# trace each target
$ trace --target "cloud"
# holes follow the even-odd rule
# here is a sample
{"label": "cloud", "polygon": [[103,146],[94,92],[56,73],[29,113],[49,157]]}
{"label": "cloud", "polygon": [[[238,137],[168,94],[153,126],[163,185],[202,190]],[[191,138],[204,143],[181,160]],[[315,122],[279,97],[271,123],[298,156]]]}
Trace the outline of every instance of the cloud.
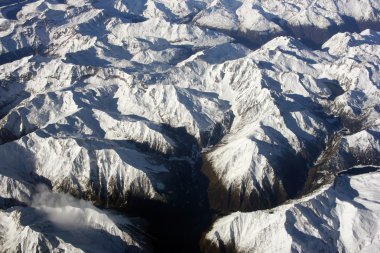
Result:
{"label": "cloud", "polygon": [[[30,207],[37,211],[43,218],[37,222],[37,230],[47,235],[53,235],[65,242],[69,243],[75,247],[86,252],[145,252],[141,245],[145,244],[145,240],[142,236],[137,237],[131,233],[131,227],[134,227],[133,232],[137,229],[136,225],[126,216],[97,208],[90,202],[74,198],[68,194],[51,192],[47,186],[43,185],[38,185],[30,203]],[[32,223],[27,226],[34,226],[36,221],[32,219]]]}
{"label": "cloud", "polygon": [[46,185],[38,185],[36,194],[32,195],[32,200],[30,206],[46,214],[48,219],[55,224],[61,227],[67,227],[71,228],[80,227],[89,227],[106,230],[116,229],[116,225],[115,222],[123,224],[129,223],[128,219],[119,215],[115,215],[97,208],[87,201],[81,200],[64,193],[55,193],[50,191]]}

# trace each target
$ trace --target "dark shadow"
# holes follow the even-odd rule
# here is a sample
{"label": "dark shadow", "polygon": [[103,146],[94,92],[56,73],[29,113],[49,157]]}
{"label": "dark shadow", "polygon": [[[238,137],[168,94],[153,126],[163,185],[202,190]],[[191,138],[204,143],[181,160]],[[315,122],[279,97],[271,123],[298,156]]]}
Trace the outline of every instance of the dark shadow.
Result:
{"label": "dark shadow", "polygon": [[[174,153],[179,156],[162,154],[142,144],[131,141],[116,141],[100,139],[76,139],[77,143],[87,149],[90,157],[92,178],[101,178],[97,169],[97,158],[94,150],[109,149],[115,150],[123,161],[139,169],[146,171],[153,182],[165,181],[166,186],[164,195],[168,202],[157,201],[144,198],[131,192],[127,194],[126,206],[118,205],[118,195],[107,196],[106,191],[101,190],[101,185],[106,185],[104,178],[99,182],[93,181],[92,188],[94,194],[102,198],[104,207],[107,203],[114,208],[121,208],[126,213],[147,219],[151,225],[146,233],[154,238],[154,245],[158,252],[199,252],[198,244],[202,233],[212,223],[208,207],[207,190],[208,179],[198,170],[201,166],[200,149],[195,138],[186,132],[185,128],[173,128],[167,125],[156,125],[152,127],[161,128],[162,132],[174,140],[178,149]],[[14,156],[14,150],[10,148],[7,160],[3,160],[2,166],[11,165],[18,170],[20,178],[25,178],[28,172],[33,174],[34,160],[33,154],[19,146],[18,155]],[[83,243],[73,240],[71,233],[59,236],[65,241],[70,241],[74,246],[84,249]],[[154,164],[164,164],[169,170],[163,174],[154,172]],[[97,231],[80,231],[91,237],[102,237]],[[42,137],[53,137],[45,130],[37,130],[36,134]],[[137,162],[142,157],[146,163],[143,168]],[[4,168],[6,172],[11,172],[10,177],[17,177],[15,173]],[[121,242],[116,238],[111,239],[116,245]],[[139,116],[131,117],[137,120],[146,120]],[[8,152],[2,144],[0,152]],[[33,181],[32,185],[37,184],[43,180]],[[38,226],[31,225],[38,232]],[[114,193],[120,194],[121,188]],[[128,150],[134,152],[132,156]],[[24,220],[23,225],[29,223]],[[151,168],[145,166],[151,164]]]}
{"label": "dark shadow", "polygon": [[[315,252],[316,249],[320,252],[330,252],[331,248],[338,249],[337,241],[339,238],[339,233],[337,230],[333,231],[333,230],[326,231],[322,234],[330,233],[328,238],[331,238],[329,242],[326,242],[323,238],[319,238],[301,231],[295,226],[297,221],[293,213],[289,211],[286,211],[286,219],[285,228],[287,232],[292,236],[293,244],[298,244],[304,246],[302,249],[306,252]],[[310,216],[305,218],[308,220],[316,219],[318,220],[312,223],[319,223],[317,228],[322,227],[323,221],[317,216],[313,213],[308,210],[307,209],[305,214],[303,213],[304,216]]]}
{"label": "dark shadow", "polygon": [[110,65],[111,63],[106,60],[103,59],[98,57],[95,48],[89,48],[91,49],[76,52],[74,53],[70,53],[66,54],[66,57],[64,61],[62,62],[69,63],[76,65],[84,66],[101,67],[106,67]]}
{"label": "dark shadow", "polygon": [[[281,108],[281,113],[283,117],[287,127],[298,136],[299,134],[305,141],[315,141],[319,136],[312,136],[308,133],[304,131],[300,128],[291,114],[291,112],[301,112],[306,111],[318,121],[329,127],[327,128],[330,134],[337,130],[341,127],[339,123],[334,121],[334,117],[326,113],[322,105],[312,99],[312,97],[305,97],[301,95],[297,94],[288,94],[283,92],[281,88],[281,84],[277,81],[273,79],[268,76],[265,76],[263,85],[270,90],[274,91],[272,95],[278,108]],[[317,146],[323,144],[316,142],[319,144]],[[310,153],[315,153],[315,150]],[[307,90],[309,88],[303,87]],[[319,141],[324,142],[323,139]],[[308,120],[305,117],[304,120]]]}
{"label": "dark shadow", "polygon": [[159,10],[163,12],[168,18],[169,16],[169,21],[173,19],[175,20],[178,19],[178,16],[173,13],[172,12],[169,8],[167,8],[163,3],[157,2],[153,2],[155,3],[155,7]]}
{"label": "dark shadow", "polygon": [[204,176],[198,177],[190,172],[185,174],[178,170],[176,179],[178,187],[182,188],[182,192],[187,189],[189,192],[176,200],[166,203],[144,199],[130,195],[127,200],[129,204],[126,210],[128,214],[142,217],[148,220],[150,225],[147,231],[153,238],[153,245],[157,252],[165,252],[169,253],[173,252],[194,253],[200,252],[199,245],[202,233],[211,225],[211,214],[207,204],[207,196],[205,196],[207,187],[207,181]]}
{"label": "dark shadow", "polygon": [[[201,146],[203,147],[212,146],[216,144],[220,141],[231,125],[234,117],[233,113],[230,109],[231,105],[230,105],[229,101],[223,100],[219,98],[218,94],[210,92],[204,92],[189,88],[176,88],[176,92],[180,103],[185,106],[188,111],[193,117],[197,123],[201,126],[209,125],[212,128],[208,131],[201,132]],[[220,109],[225,112],[225,117],[224,122],[214,123],[212,119],[207,116],[206,114],[202,114],[202,109],[200,105],[192,103],[194,102],[188,97],[193,95],[199,98],[204,98],[217,104],[218,104]]]}
{"label": "dark shadow", "polygon": [[[302,61],[308,64],[314,64],[318,63],[316,61],[309,58],[306,58],[299,55],[295,52],[289,50],[279,49],[277,49],[281,52],[285,54],[290,55],[301,61]],[[301,43],[301,47],[298,48],[302,49],[304,47]]]}
{"label": "dark shadow", "polygon": [[[43,235],[55,249],[60,243],[57,237],[67,243],[70,243],[74,247],[89,253],[96,252],[123,252],[140,253],[147,252],[136,246],[129,245],[118,236],[112,235],[103,230],[100,230],[89,227],[76,227],[76,228],[60,226],[49,220],[48,215],[34,208],[25,208],[21,209],[20,208],[21,214],[20,222],[22,226],[27,226],[31,229]],[[40,241],[39,246],[41,251],[49,251],[49,248]]]}
{"label": "dark shadow", "polygon": [[[274,170],[276,175],[283,183],[283,185],[288,196],[291,198],[295,197],[302,188],[306,180],[307,176],[308,169],[307,160],[301,155],[296,153],[291,146],[288,141],[281,133],[271,127],[261,126],[267,136],[270,136],[271,139],[277,143],[275,144],[270,144],[266,142],[258,140],[252,137],[252,141],[255,142],[259,149],[259,153],[266,157],[270,165]],[[272,203],[275,204],[280,204],[278,203]]]}
{"label": "dark shadow", "polygon": [[33,47],[24,47],[26,48],[17,49],[17,50],[6,53],[1,54],[0,57],[0,65],[12,62],[18,60],[22,59],[22,58],[30,56],[35,55],[37,50]]}
{"label": "dark shadow", "polygon": [[30,3],[36,2],[38,0],[3,0],[1,1],[0,2],[1,12],[4,17],[8,19],[16,20],[17,18],[16,16],[19,11],[26,5]]}
{"label": "dark shadow", "polygon": [[[367,209],[364,205],[360,203],[355,200],[359,195],[359,192],[351,186],[350,182],[351,180],[350,176],[346,175],[343,174],[336,177],[332,189],[328,189],[331,191],[336,191],[332,193],[335,194],[337,199],[344,202],[348,202],[357,208],[367,210]],[[334,203],[338,202],[334,198]]]}
{"label": "dark shadow", "polygon": [[[259,147],[259,152],[267,158],[272,168],[274,168],[277,176],[281,179],[290,198],[294,198],[303,188],[306,181],[311,164],[316,160],[320,153],[325,147],[325,135],[331,135],[341,127],[340,122],[333,121],[333,117],[325,113],[321,105],[315,102],[309,97],[305,97],[298,94],[284,94],[281,88],[281,84],[269,77],[265,77],[264,86],[273,92],[272,95],[278,108],[281,108],[281,113],[287,128],[296,135],[303,146],[303,150],[297,153],[288,142],[288,140],[276,129],[265,126],[261,126],[266,135],[276,142],[276,145],[253,139]],[[290,112],[302,112],[304,111],[313,116],[315,120],[324,124],[329,133],[318,132],[317,135],[312,135],[301,129],[295,119]],[[306,117],[304,119],[306,123],[309,119]]]}
{"label": "dark shadow", "polygon": [[[115,208],[125,212],[130,215],[146,218],[150,224],[147,233],[154,238],[153,243],[158,252],[199,252],[198,244],[202,233],[210,225],[211,217],[208,207],[207,190],[208,179],[198,170],[201,166],[200,148],[195,138],[187,132],[184,127],[174,128],[165,124],[150,123],[150,127],[159,131],[172,140],[176,149],[170,154],[165,154],[153,149],[146,143],[138,143],[132,140],[106,140],[102,137],[91,136],[78,138],[68,135],[75,140],[79,146],[85,147],[90,158],[90,170],[92,181],[91,186],[94,197],[99,205]],[[166,202],[148,199],[133,191],[127,193],[123,196],[122,191],[123,187],[122,178],[116,179],[113,193],[109,195],[105,186],[111,182],[106,182],[106,177],[101,175],[97,164],[98,158],[95,150],[113,149],[124,162],[145,172],[155,187],[160,182],[166,185],[164,189],[157,187],[157,191],[165,196]],[[138,115],[125,116],[113,114],[114,118],[126,117],[132,120],[139,120],[146,121],[148,120]],[[50,125],[44,131],[40,130],[35,133],[47,137]],[[156,166],[164,166],[167,171],[156,171]],[[74,178],[68,178],[75,184]],[[75,117],[83,117],[80,113]],[[62,189],[69,192],[71,189]],[[92,121],[89,117],[86,121]],[[83,112],[87,118],[87,113]],[[140,163],[141,159],[145,162]]]}
{"label": "dark shadow", "polygon": [[[280,36],[289,36],[300,39],[301,42],[309,48],[313,50],[320,50],[322,45],[334,35],[340,32],[355,32],[359,33],[367,29],[380,30],[380,22],[356,21],[354,18],[346,16],[341,16],[344,22],[338,25],[333,20],[331,26],[326,28],[320,28],[316,26],[305,25],[299,26],[293,26],[286,21],[270,13],[265,12],[265,16],[270,17],[270,20],[274,22],[282,28],[282,31],[275,32],[269,31],[250,31],[244,32],[233,30],[227,30],[205,26],[204,27],[227,35],[235,39],[235,42],[243,45],[252,50],[256,50],[263,45],[273,39]],[[265,11],[260,7],[256,7],[262,11]]]}
{"label": "dark shadow", "polygon": [[354,167],[347,170],[338,172],[338,175],[349,175],[347,176],[356,175],[366,174],[368,173],[375,172],[379,170],[379,167],[369,166],[365,166],[361,167]]}
{"label": "dark shadow", "polygon": [[147,0],[142,0],[137,2],[134,0],[124,0],[123,2],[128,8],[129,12],[135,15],[140,15],[146,10],[147,6]]}
{"label": "dark shadow", "polygon": [[16,206],[27,206],[27,204],[16,199],[10,198],[4,198],[0,196],[0,209],[5,209],[3,210]]}
{"label": "dark shadow", "polygon": [[11,76],[4,80],[0,80],[0,119],[3,119],[10,111],[24,100],[27,99],[31,96],[31,93],[24,90],[25,88],[24,84],[16,77]]}
{"label": "dark shadow", "polygon": [[[292,235],[292,238],[295,244],[303,245],[304,246],[303,250],[307,252],[319,251],[328,252],[332,249],[337,249],[340,238],[340,233],[339,229],[340,225],[340,221],[333,211],[338,202],[348,202],[358,209],[367,210],[365,206],[359,203],[355,200],[359,195],[358,191],[352,188],[349,177],[345,175],[341,175],[336,178],[332,187],[328,188],[324,194],[325,195],[318,195],[313,199],[309,200],[309,205],[298,204],[294,205],[293,209],[298,209],[304,219],[298,221],[303,223],[317,230],[321,238],[318,238],[299,230],[295,225],[297,220],[293,212],[289,210],[286,213],[286,218],[285,227],[288,233]],[[328,224],[326,220],[330,220],[334,223],[329,222]],[[317,210],[322,210],[322,213],[321,213]]]}
{"label": "dark shadow", "polygon": [[27,185],[37,185],[42,183],[51,188],[52,186],[50,180],[44,177],[39,175],[34,171],[35,167],[35,158],[31,152],[21,145],[12,142],[0,145],[0,161],[1,159],[0,168],[0,174],[24,183]]}
{"label": "dark shadow", "polygon": [[95,8],[102,9],[106,16],[113,17],[117,17],[121,19],[123,23],[136,23],[143,22],[147,20],[148,19],[142,16],[143,11],[146,7],[146,4],[147,0],[133,1],[133,4],[130,0],[128,1],[122,1],[124,2],[122,3],[127,5],[129,10],[128,12],[122,12],[118,10],[114,7],[114,4],[110,4],[109,2],[105,1],[101,1],[93,2],[92,4]]}
{"label": "dark shadow", "polygon": [[332,80],[325,78],[321,78],[323,79],[318,79],[317,82],[319,82],[326,86],[326,87],[330,89],[331,93],[330,97],[328,98],[331,100],[333,100],[344,93],[344,91],[343,89],[337,80]]}
{"label": "dark shadow", "polygon": [[243,57],[247,55],[247,51],[242,48],[242,47],[229,43],[225,43],[205,50],[204,54],[201,56],[199,58],[206,62],[210,64],[220,64],[226,61],[235,60]]}
{"label": "dark shadow", "polygon": [[66,117],[67,124],[55,124],[49,125],[45,127],[43,132],[41,130],[35,133],[41,137],[44,137],[43,133],[47,133],[53,135],[57,135],[60,133],[67,133],[75,135],[84,135],[79,130],[75,128],[76,124],[81,124],[80,120],[93,132],[92,137],[100,139],[104,137],[106,133],[104,131],[101,127],[99,121],[95,120],[94,116],[92,111],[87,108],[83,108],[74,114],[69,117]]}
{"label": "dark shadow", "polygon": [[275,65],[273,63],[265,61],[259,61],[258,63],[258,67],[261,69],[269,70],[271,71],[275,71],[274,67]]}
{"label": "dark shadow", "polygon": [[[147,64],[142,63],[132,60],[133,56],[129,51],[127,47],[114,45],[108,41],[108,40],[105,36],[108,32],[105,27],[106,25],[100,22],[92,21],[91,22],[79,25],[78,32],[82,34],[98,38],[101,43],[97,43],[96,47],[102,50],[102,52],[106,57],[110,57],[121,60],[127,60],[132,66],[123,68],[123,70],[128,73],[142,73],[147,72],[151,73],[153,69],[155,73],[164,71],[189,57],[193,54],[193,46],[189,45],[173,45],[167,40],[160,38],[156,38],[152,41],[142,38],[134,38],[140,43],[150,50],[163,53],[169,50],[176,50],[175,54],[168,58],[168,61],[154,61]],[[78,53],[81,60],[83,55],[92,56],[96,56],[95,48],[93,47],[85,51],[77,52],[73,55],[68,54],[65,58],[75,58],[74,60],[66,59],[66,62],[76,63],[80,65],[87,65],[105,67],[109,63],[105,60],[101,58],[99,63],[95,60],[96,64],[92,63],[90,65],[90,57],[84,58],[86,62],[80,61],[75,57]]]}

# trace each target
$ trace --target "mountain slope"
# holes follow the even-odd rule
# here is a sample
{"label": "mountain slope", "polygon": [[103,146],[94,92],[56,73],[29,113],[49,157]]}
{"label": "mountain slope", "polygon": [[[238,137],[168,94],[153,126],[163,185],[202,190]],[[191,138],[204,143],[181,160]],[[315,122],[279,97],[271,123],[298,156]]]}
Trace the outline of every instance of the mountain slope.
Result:
{"label": "mountain slope", "polygon": [[234,213],[220,219],[215,222],[212,229],[205,235],[204,252],[252,252],[258,250],[268,252],[313,252],[317,251],[328,252],[373,252],[379,249],[380,228],[379,224],[380,206],[376,196],[379,189],[378,182],[380,173],[374,173],[351,176],[343,175],[338,177],[332,185],[327,185],[319,190],[303,198],[291,201],[277,208],[249,213]]}
{"label": "mountain slope", "polygon": [[31,201],[31,207],[16,207],[0,212],[0,252],[96,252],[103,252],[107,251],[118,252],[149,252],[150,250],[146,244],[148,239],[144,239],[139,231],[138,222],[117,214],[99,210],[89,203],[81,200],[77,200],[68,195],[48,192],[43,186],[39,186],[38,193],[36,193]]}
{"label": "mountain slope", "polygon": [[290,35],[302,38],[308,45],[317,46],[322,44],[333,35],[339,31],[344,31],[357,32],[368,28],[379,29],[379,2],[375,0],[355,1],[336,1],[332,0],[314,1],[310,0],[304,1],[271,1],[253,0],[245,1],[237,0],[233,1],[221,0],[211,2],[207,7],[196,15],[194,19],[195,23],[200,26],[222,31],[235,37],[240,40],[260,45],[278,36],[285,35]]}
{"label": "mountain slope", "polygon": [[[74,239],[80,235],[69,229],[63,232],[49,219],[50,208],[33,205],[39,183],[56,192],[63,192],[105,208],[113,208],[130,215],[146,218],[151,225],[137,229],[135,225],[123,227],[129,218],[119,222],[96,208],[85,206],[83,211],[65,205],[52,208],[53,214],[61,211],[87,213],[92,217],[109,217],[103,225],[86,224],[90,238],[103,236],[107,245],[139,251],[148,251],[153,247],[165,252],[195,252],[202,232],[210,225],[212,213],[222,214],[234,211],[253,211],[278,206],[293,198],[300,198],[332,183],[338,174],[354,166],[380,166],[379,83],[380,34],[376,30],[379,26],[379,3],[373,0],[353,1],[276,1],[146,0],[142,1],[120,0],[101,1],[79,0],[41,0],[7,1],[0,3],[0,222],[0,242],[10,253],[17,248],[55,252],[60,248],[69,251],[92,251],[91,245],[83,245]],[[238,241],[231,248],[241,249]],[[8,235],[8,225],[14,230]],[[215,238],[209,238],[215,246]]]}
{"label": "mountain slope", "polygon": [[[235,98],[231,101],[234,120],[229,131],[214,148],[204,153],[204,157],[208,161],[203,170],[211,180],[209,191],[210,202],[213,207],[221,209],[246,210],[269,207],[282,202],[288,197],[293,197],[301,190],[310,170],[331,158],[333,154],[325,152],[333,147],[339,148],[335,154],[336,159],[328,165],[323,165],[324,181],[329,178],[326,174],[334,173],[333,168],[340,170],[359,164],[378,165],[379,144],[378,133],[378,113],[379,81],[376,69],[378,60],[371,57],[372,53],[379,49],[378,34],[367,31],[359,35],[336,35],[340,38],[347,36],[352,42],[367,39],[368,43],[359,44],[339,55],[339,59],[325,51],[312,51],[293,39],[281,37],[271,41],[258,50],[243,58],[225,63],[219,73],[223,73],[220,83],[230,84]],[[333,42],[344,47],[343,40],[334,37],[326,45]],[[367,48],[371,48],[371,52],[367,58]],[[352,141],[358,138],[361,142]]]}

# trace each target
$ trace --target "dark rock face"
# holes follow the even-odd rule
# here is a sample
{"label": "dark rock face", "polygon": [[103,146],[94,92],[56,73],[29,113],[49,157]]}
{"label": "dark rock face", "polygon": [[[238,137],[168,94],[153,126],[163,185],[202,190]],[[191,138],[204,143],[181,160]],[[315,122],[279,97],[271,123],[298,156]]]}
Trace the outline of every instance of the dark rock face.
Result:
{"label": "dark rock face", "polygon": [[[36,185],[42,183],[52,189],[92,202],[101,208],[117,210],[127,215],[144,219],[149,225],[131,228],[133,235],[146,237],[156,252],[238,252],[235,238],[229,244],[216,232],[217,242],[210,242],[203,238],[215,220],[236,211],[248,212],[276,207],[291,199],[302,197],[335,180],[336,174],[354,174],[372,171],[380,164],[379,131],[374,122],[380,112],[378,102],[378,51],[380,35],[372,31],[334,36],[338,32],[359,32],[368,28],[380,30],[378,10],[371,10],[373,20],[346,15],[337,10],[337,20],[329,20],[330,27],[312,21],[307,25],[297,24],[256,4],[247,7],[246,11],[257,10],[268,27],[250,26],[247,30],[237,12],[245,3],[237,1],[125,1],[113,0],[108,2],[96,1],[36,0],[16,1],[0,2],[0,175],[10,179],[0,187],[0,215],[19,205],[21,213],[28,213],[27,203],[15,197],[8,196],[24,187],[34,194]],[[219,10],[226,11],[216,19],[216,26],[199,23],[199,19]],[[341,55],[328,47],[320,50],[322,44],[330,39],[345,50]],[[141,252],[141,248],[129,246],[119,237],[110,236],[116,243],[125,246],[127,252]],[[230,14],[234,28],[229,29],[219,22]],[[326,9],[314,2],[317,12]],[[38,226],[32,226],[33,231],[44,233]],[[37,211],[35,219],[44,219]],[[30,224],[21,218],[22,226]],[[92,235],[98,235],[100,231],[91,231]],[[48,244],[41,248],[49,252]]]}

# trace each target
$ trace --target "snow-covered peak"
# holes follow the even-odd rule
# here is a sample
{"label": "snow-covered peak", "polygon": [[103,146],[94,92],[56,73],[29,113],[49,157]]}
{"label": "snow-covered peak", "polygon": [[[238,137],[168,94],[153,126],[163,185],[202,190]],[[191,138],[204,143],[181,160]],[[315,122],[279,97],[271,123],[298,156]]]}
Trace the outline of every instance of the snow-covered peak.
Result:
{"label": "snow-covered peak", "polygon": [[[146,247],[136,242],[132,231],[127,230],[109,215],[84,202],[72,199],[73,204],[61,203],[68,195],[48,193],[60,205],[36,204],[36,185],[43,182],[55,192],[64,192],[104,207],[115,208],[153,219],[153,227],[169,217],[171,222],[165,222],[165,232],[176,226],[177,210],[188,215],[185,224],[194,224],[208,218],[208,208],[218,211],[251,211],[279,206],[291,198],[303,196],[321,188],[326,190],[337,174],[354,166],[376,166],[380,164],[379,116],[380,63],[379,2],[375,0],[351,0],[293,1],[233,0],[147,0],[143,1],[121,0],[98,1],[84,0],[32,0],[0,3],[0,140],[0,246],[9,245],[10,249],[26,246],[25,251],[36,251],[37,246],[53,252],[61,250],[82,252],[92,245],[76,241],[77,231],[63,233],[55,218],[75,214],[75,219],[69,222],[92,228],[85,232],[105,240],[109,247],[139,246],[127,249],[138,251]],[[156,227],[149,230],[157,233],[151,237],[169,238],[175,242],[182,233],[160,236]],[[284,244],[289,250],[292,233],[282,230],[284,237],[290,239]],[[201,223],[193,228],[198,231],[208,226]],[[194,246],[197,236],[190,235]],[[249,227],[239,234],[243,238]]]}
{"label": "snow-covered peak", "polygon": [[60,193],[52,193],[45,189],[46,186],[39,186],[38,192],[33,197],[29,207],[17,207],[6,210],[0,211],[0,231],[1,235],[0,246],[3,252],[51,252],[103,252],[107,251],[118,252],[125,252],[125,250],[133,252],[149,252],[150,248],[146,246],[147,240],[142,234],[137,234],[139,224],[119,214],[103,211],[96,208],[90,203],[85,201],[75,199],[68,195]]}
{"label": "snow-covered peak", "polygon": [[370,252],[377,251],[379,247],[380,229],[380,207],[378,197],[380,173],[373,173],[354,176],[339,176],[333,184],[326,186],[314,193],[303,198],[291,201],[277,208],[249,213],[235,212],[216,221],[211,229],[205,236],[202,249],[206,252],[226,250],[240,252],[251,252],[258,249],[265,252],[312,252],[319,251],[330,252],[334,251],[343,252]]}
{"label": "snow-covered peak", "polygon": [[350,1],[335,1],[331,0],[315,1],[310,0],[304,1],[271,1],[255,0],[243,1],[239,0],[237,1],[214,1],[205,9],[198,13],[194,20],[195,23],[201,26],[223,31],[239,38],[243,37],[252,43],[261,44],[280,35],[293,35],[301,38],[313,45],[319,45],[325,41],[332,35],[340,30],[347,30],[351,31],[356,30],[379,27],[380,16],[378,11],[380,8],[379,2],[375,0],[368,0],[359,2],[354,0]]}

